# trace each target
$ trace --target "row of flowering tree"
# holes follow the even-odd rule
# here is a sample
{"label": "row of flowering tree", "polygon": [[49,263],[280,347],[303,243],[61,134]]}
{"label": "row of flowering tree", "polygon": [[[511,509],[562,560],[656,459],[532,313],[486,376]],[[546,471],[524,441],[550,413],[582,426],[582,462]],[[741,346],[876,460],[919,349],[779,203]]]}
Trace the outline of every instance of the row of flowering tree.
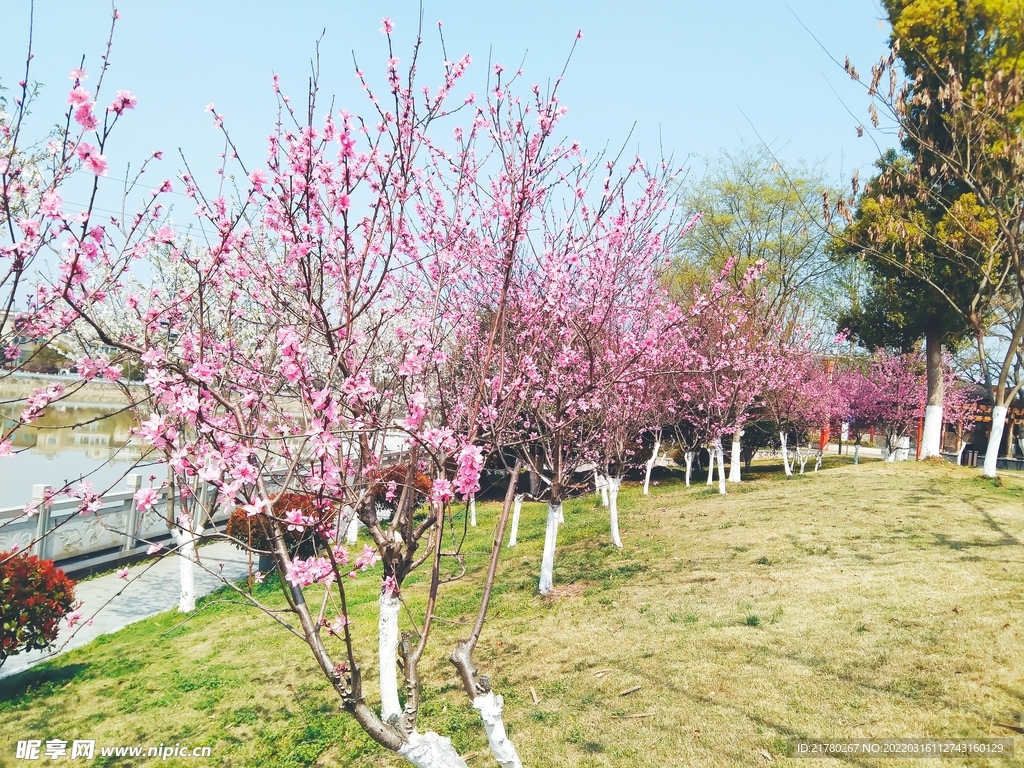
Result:
{"label": "row of flowering tree", "polygon": [[[439,86],[420,90],[416,83],[418,44],[408,69],[390,57],[381,95],[365,79],[373,117],[320,109],[315,88],[301,113],[279,94],[281,118],[265,162],[253,165],[229,151],[218,173],[245,179],[237,195],[210,194],[187,172],[180,179],[206,234],[203,242],[182,239],[163,217],[159,198],[174,186],[162,181],[138,216],[101,222],[68,211],[58,193],[68,174],[83,169],[99,181],[109,128],[134,99],[119,93],[102,126],[93,114],[99,89],[86,91],[84,69],[73,73],[72,107],[51,174],[25,178],[4,196],[12,242],[4,250],[12,301],[27,274],[39,284],[17,331],[44,341],[62,333],[78,346],[81,382],[118,379],[120,359],[138,360],[145,369],[145,390],[124,389],[140,423],[138,437],[164,458],[168,472],[135,495],[142,511],[167,492],[174,547],[183,564],[183,609],[191,607],[187,586],[196,546],[217,505],[238,505],[252,523],[245,544],[271,557],[296,623],[280,622],[303,640],[343,704],[374,740],[417,765],[465,765],[446,738],[419,730],[419,668],[440,599],[444,559],[460,557],[444,536],[456,499],[474,496],[487,454],[515,455],[474,630],[450,654],[458,676],[483,721],[494,756],[502,766],[520,763],[501,721],[502,701],[473,663],[516,481],[524,463],[544,480],[550,512],[540,590],[550,589],[558,520],[577,465],[600,457],[615,431],[613,396],[650,373],[658,340],[680,317],[660,293],[657,271],[673,248],[666,165],[648,168],[637,158],[625,169],[588,160],[578,145],[553,140],[563,108],[554,88],[516,96],[519,78],[495,66],[485,101],[448,103],[470,61],[445,62]],[[347,610],[346,578],[381,562],[378,633],[379,710],[367,704],[363,671]],[[427,603],[415,633],[400,633],[399,609],[406,577],[420,567],[429,571]],[[58,254],[57,279],[30,272],[25,259],[49,249]],[[62,393],[54,388],[29,399],[11,430],[25,424]],[[343,544],[356,519],[372,540],[357,557]],[[439,130],[456,112],[468,117],[445,137]],[[429,477],[426,500],[416,487],[421,474]],[[217,489],[213,500],[197,491],[201,482]]]}
{"label": "row of flowering tree", "polygon": [[[419,766],[465,766],[446,737],[420,729],[420,670],[450,562],[462,563],[451,536],[455,503],[475,498],[485,460],[504,460],[508,479],[473,629],[449,651],[456,675],[481,719],[495,760],[504,767],[521,764],[502,722],[502,698],[473,663],[521,473],[533,473],[549,506],[538,591],[551,590],[563,501],[577,488],[577,469],[594,465],[610,478],[610,537],[621,546],[615,496],[624,471],[637,462],[641,435],[674,424],[691,449],[710,444],[725,492],[723,437],[733,435],[733,479],[738,481],[740,434],[754,416],[774,402],[782,436],[836,414],[828,375],[762,311],[755,283],[762,265],[753,265],[735,285],[722,273],[681,302],[669,301],[660,272],[686,228],[672,217],[669,164],[596,160],[555,135],[564,112],[557,89],[521,88],[521,75],[493,67],[484,100],[455,97],[471,60],[446,61],[434,89],[417,85],[418,43],[407,68],[391,55],[380,92],[360,70],[372,113],[364,117],[320,106],[316,82],[302,111],[278,92],[280,118],[261,164],[237,156],[221,115],[210,109],[230,148],[217,172],[240,180],[236,194],[208,190],[188,171],[177,182],[192,201],[203,239],[180,237],[160,202],[175,184],[161,179],[136,215],[102,221],[69,210],[59,194],[73,172],[86,171],[95,200],[110,131],[135,98],[121,91],[98,117],[101,79],[88,91],[86,70],[75,70],[65,126],[49,149],[49,172],[31,174],[18,151],[20,123],[5,119],[4,209],[7,316],[26,280],[36,284],[17,333],[41,339],[68,338],[77,346],[79,383],[119,380],[122,363],[136,360],[145,370],[145,389],[123,388],[127,404],[138,413],[138,438],[164,459],[166,473],[135,494],[138,509],[149,509],[165,491],[174,551],[182,562],[183,611],[195,606],[189,587],[197,547],[218,505],[240,508],[249,533],[233,540],[273,562],[293,623],[239,588],[238,592],[301,639],[345,708],[376,742]],[[347,579],[381,564],[376,659],[361,658],[347,608]],[[65,393],[54,386],[35,393],[0,440],[0,453],[11,452],[11,435]],[[426,570],[426,606],[404,633],[400,612],[408,576]],[[369,702],[363,672],[376,666],[380,708]],[[350,553],[345,540],[358,523],[372,543]],[[96,493],[81,488],[84,514],[95,513]],[[55,268],[47,274],[32,265],[52,251]]]}

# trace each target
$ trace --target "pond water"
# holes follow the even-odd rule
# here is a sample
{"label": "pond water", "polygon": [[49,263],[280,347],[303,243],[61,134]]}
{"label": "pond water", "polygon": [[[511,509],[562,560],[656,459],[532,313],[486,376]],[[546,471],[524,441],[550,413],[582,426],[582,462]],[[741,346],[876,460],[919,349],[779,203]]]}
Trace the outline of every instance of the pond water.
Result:
{"label": "pond water", "polygon": [[[162,477],[165,471],[160,465],[143,459],[140,444],[128,434],[135,423],[133,415],[101,389],[90,391],[88,386],[65,401],[48,408],[46,414],[31,425],[19,428],[11,438],[15,454],[0,459],[0,508],[22,506],[30,501],[34,484],[45,484],[58,487],[85,479],[99,492],[124,489],[126,473],[140,473],[147,485],[150,473]],[[8,380],[0,386],[0,415],[5,431],[20,412],[22,403],[11,403],[25,396],[26,382]],[[32,381],[33,388],[42,384]]]}

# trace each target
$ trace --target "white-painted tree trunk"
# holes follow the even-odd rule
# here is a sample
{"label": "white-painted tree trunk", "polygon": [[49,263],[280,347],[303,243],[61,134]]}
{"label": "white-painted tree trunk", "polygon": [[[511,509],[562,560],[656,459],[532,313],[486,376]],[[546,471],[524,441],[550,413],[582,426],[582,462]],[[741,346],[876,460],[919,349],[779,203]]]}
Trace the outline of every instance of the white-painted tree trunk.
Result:
{"label": "white-painted tree trunk", "polygon": [[800,466],[800,475],[804,474],[805,470],[805,466],[808,458],[804,453],[801,446],[800,447],[799,442],[796,447],[797,458],[799,462]]}
{"label": "white-painted tree trunk", "polygon": [[708,444],[709,454],[709,461],[708,476],[706,484],[708,486],[712,486],[714,481],[714,473],[716,461],[716,454],[714,444]]}
{"label": "white-painted tree trunk", "polygon": [[685,480],[687,489],[691,484],[691,476],[694,453],[693,451],[686,451],[684,454],[684,458],[686,470]]}
{"label": "white-painted tree trunk", "polygon": [[661,445],[660,440],[660,433],[655,440],[651,456],[646,465],[646,469],[643,490],[643,495],[649,495],[650,480],[653,468],[658,459],[658,457]]}
{"label": "white-painted tree trunk", "polygon": [[493,756],[501,768],[522,768],[522,764],[513,743],[507,736],[502,720],[503,698],[491,691],[483,695],[476,697],[473,701],[473,707],[480,712],[488,738],[488,743]]}
{"label": "white-painted tree trunk", "polygon": [[196,604],[195,576],[194,569],[198,561],[198,557],[196,543],[203,527],[199,515],[191,516],[187,514],[181,514],[178,518],[178,525],[171,529],[171,535],[178,551],[179,576],[180,582],[179,612],[189,613],[195,610]]}
{"label": "white-painted tree trunk", "polygon": [[741,438],[744,433],[744,430],[737,430],[733,435],[731,449],[731,461],[729,477],[729,482],[741,482]]}
{"label": "white-painted tree trunk", "polygon": [[927,405],[925,411],[920,458],[924,459],[934,456],[941,456],[941,448],[943,405]]}
{"label": "white-painted tree trunk", "polygon": [[609,506],[609,498],[608,493],[607,478],[599,472],[595,471],[595,481],[596,491],[600,494],[602,506],[607,507]]}
{"label": "white-painted tree trunk", "polygon": [[561,504],[549,503],[545,540],[542,558],[540,579],[538,590],[541,595],[547,594],[553,586],[553,567],[557,537],[558,521],[561,514]]}
{"label": "white-painted tree trunk", "polygon": [[470,494],[469,500],[470,516],[470,524],[473,528],[477,526],[477,518],[476,511],[475,494]]}
{"label": "white-painted tree trunk", "polygon": [[957,460],[956,462],[959,467],[962,461],[962,455],[968,443],[958,436],[957,449]]}
{"label": "white-painted tree trunk", "polygon": [[379,614],[378,627],[381,710],[381,717],[384,722],[390,722],[392,718],[398,718],[403,712],[399,699],[397,673],[397,651],[399,640],[398,620],[400,607],[400,602],[397,596],[382,592],[379,599]]}
{"label": "white-painted tree trunk", "polygon": [[726,495],[726,479],[724,465],[724,451],[720,440],[717,440],[715,446],[715,452],[717,456],[718,468],[719,493],[722,495]]}
{"label": "white-painted tree trunk", "polygon": [[1007,407],[1002,405],[993,406],[990,434],[983,467],[983,477],[993,478],[997,477],[997,460],[1002,440],[1007,412]]}
{"label": "white-painted tree trunk", "polygon": [[508,547],[515,547],[517,543],[518,530],[524,494],[516,494],[514,498],[514,503]]}
{"label": "white-painted tree trunk", "polygon": [[787,445],[788,435],[785,431],[780,431],[779,435],[780,435],[782,458],[784,466],[785,476],[792,476],[792,468],[789,461],[788,449]]}
{"label": "white-painted tree trunk", "polygon": [[410,736],[408,743],[398,749],[398,754],[417,768],[468,768],[467,764],[455,750],[449,739],[434,732],[419,733],[414,731]]}
{"label": "white-painted tree trunk", "polygon": [[819,449],[816,454],[816,459],[815,463],[814,472],[818,471],[822,463],[823,459],[823,450]]}
{"label": "white-painted tree trunk", "polygon": [[352,515],[346,531],[346,543],[351,546],[357,543],[358,528],[359,522],[351,507],[347,507],[346,511]]}
{"label": "white-painted tree trunk", "polygon": [[196,537],[193,530],[189,529],[182,532],[175,537],[178,541],[179,549],[180,598],[179,603],[179,611],[186,613],[194,611],[196,606],[196,596],[194,576],[194,568],[196,561]]}
{"label": "white-painted tree trunk", "polygon": [[612,541],[615,546],[621,549],[623,545],[620,536],[618,520],[618,515],[617,500],[621,483],[621,477],[609,477],[610,525]]}
{"label": "white-painted tree trunk", "polygon": [[859,436],[855,444],[854,455],[854,464],[857,465],[859,464],[859,453],[860,441]]}

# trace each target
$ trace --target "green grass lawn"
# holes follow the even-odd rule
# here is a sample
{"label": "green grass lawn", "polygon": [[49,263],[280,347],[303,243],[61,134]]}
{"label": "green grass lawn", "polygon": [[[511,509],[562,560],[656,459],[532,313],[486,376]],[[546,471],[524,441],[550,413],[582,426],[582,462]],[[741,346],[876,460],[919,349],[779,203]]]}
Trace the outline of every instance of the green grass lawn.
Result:
{"label": "green grass lawn", "polygon": [[[701,483],[688,490],[667,473],[647,499],[631,486],[621,494],[623,551],[609,544],[606,512],[590,497],[566,504],[555,571],[556,590],[544,599],[535,594],[546,512],[541,504],[525,504],[518,548],[506,550],[489,621],[477,653],[478,666],[506,699],[505,721],[526,766],[652,766],[839,765],[789,756],[791,738],[1014,736],[1024,707],[1022,594],[1024,590],[1024,478],[985,481],[973,470],[938,464],[849,464],[845,457],[829,457],[821,472],[785,479],[775,466],[757,467],[724,498]],[[0,766],[31,765],[14,759],[14,743],[27,738],[96,739],[98,744],[211,746],[212,759],[167,760],[166,764],[400,766],[403,762],[374,745],[342,711],[303,643],[223,590],[203,601],[194,618],[169,613],[147,620],[25,673],[0,681]],[[446,658],[472,620],[497,505],[479,507],[480,527],[468,531],[466,579],[443,587],[440,617],[421,671],[424,703],[420,727],[449,735],[472,767],[493,765],[482,729]],[[376,580],[353,581],[349,604],[367,669],[365,688],[372,702],[377,696],[373,665]],[[407,584],[403,595],[415,616],[425,594],[424,573]],[[919,761],[849,759],[847,764],[911,766]],[[92,764],[141,765],[146,761],[97,757]],[[1012,761],[972,759],[942,764],[1009,765]],[[259,588],[262,598],[281,605],[271,584]]]}

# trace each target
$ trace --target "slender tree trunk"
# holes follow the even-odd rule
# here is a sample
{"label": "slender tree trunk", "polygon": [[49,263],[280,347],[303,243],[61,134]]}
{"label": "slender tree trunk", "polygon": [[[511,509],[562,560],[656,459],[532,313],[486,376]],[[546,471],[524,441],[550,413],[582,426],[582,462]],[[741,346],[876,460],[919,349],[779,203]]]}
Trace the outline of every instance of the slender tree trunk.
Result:
{"label": "slender tree trunk", "polygon": [[1008,408],[1003,405],[995,405],[992,412],[991,428],[983,468],[983,477],[993,478],[997,477],[997,460],[1001,444]]}
{"label": "slender tree trunk", "polygon": [[816,459],[815,463],[814,472],[818,471],[822,463],[823,457],[823,452],[820,448],[816,454]]}
{"label": "slender tree trunk", "polygon": [[890,436],[886,434],[886,453],[885,462],[894,462],[897,460],[898,448],[898,442]]}
{"label": "slender tree trunk", "polygon": [[798,441],[796,448],[797,458],[800,464],[800,473],[801,475],[805,473],[805,468],[806,462],[808,457],[804,453]]}
{"label": "slender tree trunk", "polygon": [[517,462],[513,470],[500,513],[495,528],[487,576],[473,629],[469,637],[458,641],[449,659],[458,671],[465,690],[470,697],[474,708],[479,711],[488,737],[488,744],[495,759],[502,768],[522,768],[514,743],[508,737],[502,720],[503,698],[494,693],[489,680],[478,673],[472,658],[487,615],[500,555],[501,542],[510,511],[516,498],[522,498],[515,494],[522,463]]}
{"label": "slender tree trunk", "polygon": [[660,438],[661,435],[659,431],[656,437],[651,457],[647,463],[643,491],[643,495],[649,495],[649,490],[650,480],[653,468],[657,460],[661,445]]}
{"label": "slender tree trunk", "polygon": [[177,526],[171,529],[172,539],[178,548],[178,556],[180,587],[179,612],[189,613],[195,610],[196,604],[195,576],[194,569],[198,563],[197,542],[203,528],[202,521],[198,510],[194,510],[194,514],[183,513],[178,517]]}
{"label": "slender tree trunk", "polygon": [[346,543],[351,546],[357,544],[358,529],[359,521],[353,510],[351,513],[352,516],[346,531]]}
{"label": "slender tree trunk", "polygon": [[956,463],[959,467],[962,461],[962,456],[967,444],[968,443],[958,436],[957,447],[957,458]]}
{"label": "slender tree trunk", "polygon": [[548,514],[544,548],[542,557],[541,572],[538,590],[541,595],[547,594],[553,586],[553,568],[559,520],[562,513],[560,502],[551,501],[548,505]]}
{"label": "slender tree trunk", "polygon": [[473,707],[480,712],[487,733],[489,746],[494,757],[501,768],[522,768],[522,764],[513,744],[508,738],[502,720],[503,697],[490,691],[473,699]]}
{"label": "slender tree trunk", "polygon": [[516,494],[514,498],[514,504],[510,535],[508,545],[508,547],[515,547],[517,543],[518,530],[524,494]]}
{"label": "slender tree trunk", "polygon": [[719,492],[722,496],[726,494],[726,480],[724,464],[724,450],[720,439],[716,439],[714,448],[717,457],[718,469]]}
{"label": "slender tree trunk", "polygon": [[470,524],[473,528],[477,526],[477,520],[476,509],[475,494],[470,494],[469,500],[470,520]]}
{"label": "slender tree trunk", "polygon": [[708,477],[705,485],[712,486],[714,481],[714,475],[716,460],[716,455],[715,448],[713,443],[709,443],[709,458]]}
{"label": "slender tree trunk", "polygon": [[379,598],[378,634],[381,705],[381,719],[386,723],[401,716],[403,710],[400,703],[398,693],[397,662],[397,652],[399,641],[398,621],[400,606],[400,601],[397,595],[389,595],[382,592]]}
{"label": "slender tree trunk", "polygon": [[788,434],[784,431],[779,432],[780,437],[782,457],[786,477],[787,476],[792,476],[792,469],[789,462],[787,442],[788,438]]}
{"label": "slender tree trunk", "polygon": [[854,464],[857,465],[859,464],[859,453],[860,441],[859,435],[854,447]]}
{"label": "slender tree trunk", "polygon": [[684,451],[684,458],[686,470],[686,487],[689,488],[691,484],[691,475],[694,456],[694,452],[690,450]]}
{"label": "slender tree trunk", "polygon": [[622,477],[609,477],[610,525],[612,541],[615,546],[621,549],[623,545],[620,536],[618,520],[618,512],[617,501]]}
{"label": "slender tree trunk", "polygon": [[432,732],[419,733],[414,731],[409,737],[408,742],[398,749],[398,754],[417,768],[467,768],[467,764],[456,752],[449,739]]}
{"label": "slender tree trunk", "polygon": [[196,535],[189,524],[183,527],[181,531],[176,531],[173,537],[179,547],[179,559],[180,590],[179,611],[188,614],[196,609],[196,597],[194,575],[194,566],[197,561],[196,552]]}
{"label": "slender tree trunk", "polygon": [[920,458],[924,459],[941,455],[944,385],[942,373],[942,344],[937,321],[930,319],[926,333],[927,403],[925,411]]}
{"label": "slender tree trunk", "polygon": [[741,482],[741,438],[745,431],[739,429],[733,434],[731,449],[731,460],[729,478],[729,482]]}

